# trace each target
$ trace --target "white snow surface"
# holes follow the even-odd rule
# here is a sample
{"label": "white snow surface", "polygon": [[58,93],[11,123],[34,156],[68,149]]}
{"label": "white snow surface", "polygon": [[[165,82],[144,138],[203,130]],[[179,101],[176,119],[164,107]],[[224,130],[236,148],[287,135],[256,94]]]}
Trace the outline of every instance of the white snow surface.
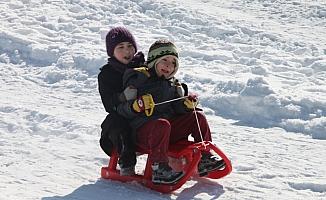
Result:
{"label": "white snow surface", "polygon": [[[0,0],[0,192],[0,200],[15,199],[68,200],[173,199],[326,199],[326,17],[326,2],[322,0],[290,0],[284,1],[262,0],[122,0]],[[204,109],[212,131],[213,141],[230,159],[233,165],[233,173],[221,179],[192,178],[183,187],[170,194],[161,194],[136,183],[124,183],[100,179],[100,168],[108,164],[108,158],[99,148],[100,124],[106,115],[97,88],[97,75],[101,66],[107,62],[104,37],[109,29],[116,26],[125,26],[135,35],[140,49],[146,54],[150,45],[157,39],[166,38],[174,41],[180,51],[180,67],[177,77],[188,85],[190,90],[199,94],[200,106]],[[146,157],[138,157],[137,171],[141,172],[144,168]]]}

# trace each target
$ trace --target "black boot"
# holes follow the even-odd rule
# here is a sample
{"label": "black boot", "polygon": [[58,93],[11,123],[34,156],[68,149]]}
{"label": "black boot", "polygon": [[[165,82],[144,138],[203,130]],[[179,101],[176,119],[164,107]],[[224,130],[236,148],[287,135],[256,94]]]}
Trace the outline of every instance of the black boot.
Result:
{"label": "black boot", "polygon": [[209,153],[203,152],[202,155],[201,159],[198,165],[198,170],[199,176],[204,176],[208,174],[208,173],[212,171],[222,169],[224,166],[225,168],[225,163],[223,159],[221,159],[218,157]]}
{"label": "black boot", "polygon": [[135,144],[132,139],[132,136],[127,137],[127,135],[122,134],[121,137],[121,146],[120,157],[118,162],[120,167],[120,175],[125,176],[130,176],[135,175],[135,166],[137,161],[136,156]]}
{"label": "black boot", "polygon": [[124,150],[120,156],[118,163],[120,168],[120,175],[123,176],[130,176],[135,175],[136,156],[136,153],[134,152],[126,152]]}
{"label": "black boot", "polygon": [[183,171],[179,172],[175,172],[168,164],[169,163],[153,163],[152,168],[152,182],[155,184],[174,184],[184,176],[184,172]]}

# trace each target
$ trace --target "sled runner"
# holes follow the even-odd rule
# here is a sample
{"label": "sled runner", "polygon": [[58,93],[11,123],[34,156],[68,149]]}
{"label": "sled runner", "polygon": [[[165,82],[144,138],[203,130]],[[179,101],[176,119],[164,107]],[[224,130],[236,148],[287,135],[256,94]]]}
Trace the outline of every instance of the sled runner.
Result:
{"label": "sled runner", "polygon": [[[193,176],[196,176],[198,172],[197,171],[198,164],[201,158],[201,152],[208,151],[213,154],[217,154],[220,158],[224,160],[225,165],[222,169],[218,169],[207,173],[205,177],[213,179],[218,179],[223,177],[229,174],[232,170],[231,162],[221,150],[216,147],[212,142],[206,141],[196,143],[189,141],[183,141],[176,144],[170,145],[168,154],[170,158],[170,163],[172,168],[176,168],[180,169],[184,171],[184,176],[179,180],[173,184],[154,184],[152,181],[152,169],[151,167],[152,163],[148,159],[146,164],[144,174],[138,174],[131,176],[121,176],[118,169],[117,170],[118,157],[117,153],[113,153],[113,154],[110,158],[108,166],[102,167],[101,172],[101,177],[105,179],[116,180],[124,182],[135,181],[149,188],[162,193],[169,193],[179,188],[188,180]],[[145,150],[138,149],[139,154],[148,154],[149,152]]]}

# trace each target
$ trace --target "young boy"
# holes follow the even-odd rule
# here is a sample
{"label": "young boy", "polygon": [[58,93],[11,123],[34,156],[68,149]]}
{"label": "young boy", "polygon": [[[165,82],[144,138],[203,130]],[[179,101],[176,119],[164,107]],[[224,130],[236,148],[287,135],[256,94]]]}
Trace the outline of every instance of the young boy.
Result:
{"label": "young boy", "polygon": [[[117,112],[129,119],[131,127],[136,131],[136,142],[139,147],[150,150],[149,158],[152,163],[153,174],[152,175],[152,181],[156,184],[173,184],[184,176],[183,172],[175,172],[168,164],[168,146],[181,140],[187,140],[189,134],[191,134],[195,142],[200,142],[201,138],[194,113],[194,109],[198,103],[196,96],[191,95],[180,100],[154,106],[158,103],[188,95],[186,87],[183,89],[181,85],[174,77],[179,67],[178,58],[178,52],[174,44],[166,40],[159,40],[150,46],[147,62],[148,68],[137,68],[126,71],[123,78],[124,86],[129,87],[137,88],[137,94],[138,98],[119,105],[117,109]],[[203,154],[201,161],[198,166],[198,170],[200,174],[225,166],[223,161],[209,154]],[[203,136],[204,141],[211,141],[211,133],[206,118],[201,112],[196,111]]]}
{"label": "young boy", "polygon": [[138,67],[144,63],[144,56],[142,52],[135,54],[137,50],[137,46],[133,36],[125,27],[115,27],[110,30],[106,36],[106,46],[108,58],[108,63],[101,68],[101,71],[98,76],[98,80],[99,92],[101,96],[101,99],[106,111],[109,113],[101,125],[102,131],[101,130],[100,146],[106,154],[110,156],[114,148],[117,149],[120,156],[119,160],[120,172],[121,175],[133,175],[136,162],[135,147],[135,142],[132,136],[132,131],[127,120],[116,112],[117,106],[123,102],[136,98],[137,91],[136,89],[123,87],[122,78],[125,70],[129,68]]}

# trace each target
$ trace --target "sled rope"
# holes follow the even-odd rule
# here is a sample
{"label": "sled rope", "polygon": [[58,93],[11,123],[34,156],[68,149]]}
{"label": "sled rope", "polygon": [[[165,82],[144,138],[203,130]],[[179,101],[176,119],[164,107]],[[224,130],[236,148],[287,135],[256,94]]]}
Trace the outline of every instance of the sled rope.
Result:
{"label": "sled rope", "polygon": [[194,102],[195,101],[192,101],[194,114],[195,115],[196,121],[200,135],[201,139],[201,141],[205,147],[206,150],[206,146],[204,142],[201,130],[199,123],[198,116],[197,115],[196,108]]}
{"label": "sled rope", "polygon": [[163,104],[168,103],[182,99],[184,99],[188,97],[189,96],[185,96],[181,97],[169,100],[157,103],[154,104],[155,106]]}
{"label": "sled rope", "polygon": [[[191,101],[193,105],[193,109],[196,120],[197,126],[200,134],[201,140],[201,141],[205,147],[206,149],[206,145],[205,145],[201,130],[199,123],[198,117],[196,111],[196,107],[194,103],[194,101]],[[179,100],[184,99],[190,96],[181,96],[183,97],[176,98],[169,100],[153,104],[156,106],[168,103]]]}

